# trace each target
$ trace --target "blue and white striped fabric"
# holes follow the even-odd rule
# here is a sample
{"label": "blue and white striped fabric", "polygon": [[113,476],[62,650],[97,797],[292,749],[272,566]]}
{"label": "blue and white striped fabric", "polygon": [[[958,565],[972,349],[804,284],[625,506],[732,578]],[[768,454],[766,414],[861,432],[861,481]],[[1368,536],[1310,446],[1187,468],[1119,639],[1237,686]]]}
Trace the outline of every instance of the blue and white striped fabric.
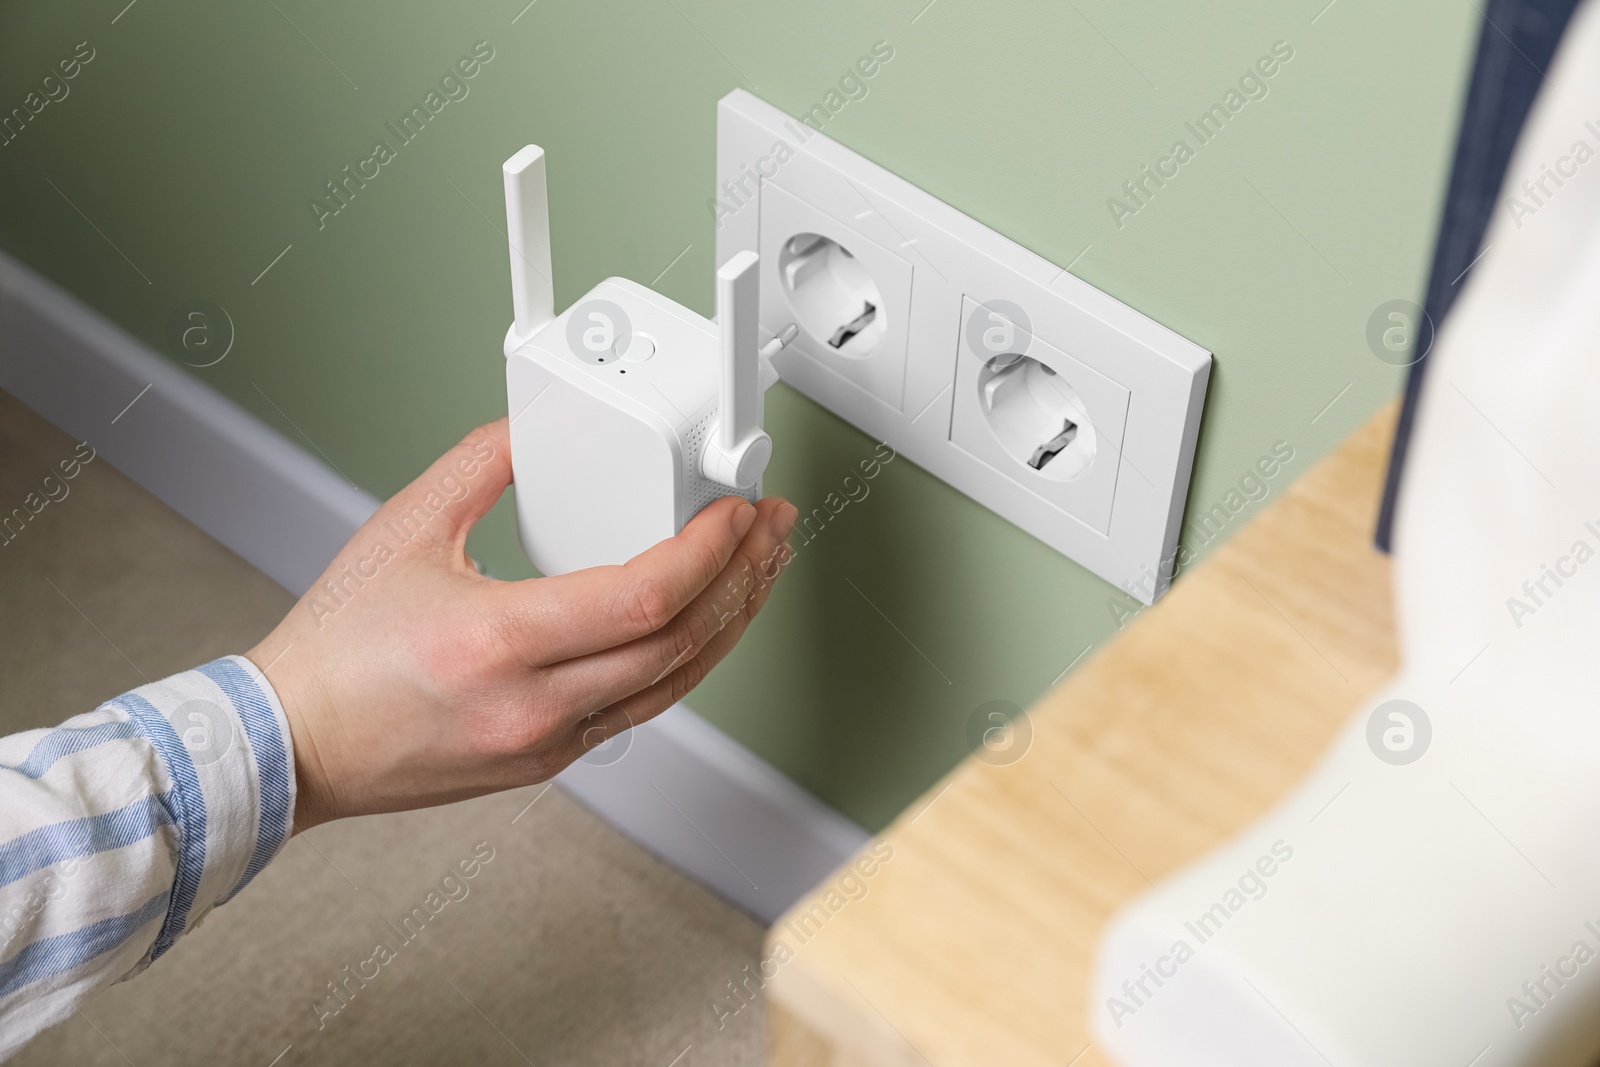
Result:
{"label": "blue and white striped fabric", "polygon": [[250,661],[237,655],[140,687],[56,728],[0,737],[0,1060],[8,1057],[37,1032],[67,1018],[89,992],[142,970],[217,905],[229,900],[279,851],[292,833],[295,781],[290,732],[275,691]]}

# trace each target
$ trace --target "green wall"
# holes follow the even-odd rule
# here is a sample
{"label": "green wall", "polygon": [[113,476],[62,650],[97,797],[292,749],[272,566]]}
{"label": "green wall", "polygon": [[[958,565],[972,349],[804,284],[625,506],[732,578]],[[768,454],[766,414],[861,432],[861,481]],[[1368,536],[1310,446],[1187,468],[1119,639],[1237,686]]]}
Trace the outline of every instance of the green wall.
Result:
{"label": "green wall", "polygon": [[[473,424],[505,412],[500,341],[511,316],[498,163],[530,140],[548,149],[558,307],[612,273],[638,279],[708,315],[711,310],[714,101],[741,84],[791,114],[809,110],[880,39],[895,56],[826,127],[831,136],[1216,352],[1189,514],[1226,502],[1244,472],[1281,439],[1295,456],[1269,488],[1278,491],[1394,393],[1401,375],[1367,350],[1365,321],[1379,303],[1420,294],[1477,17],[1471,4],[1236,0],[1203,5],[1027,0],[778,3],[723,0],[475,0],[444,3],[292,0],[16,0],[0,12],[0,109],[16,106],[85,39],[96,55],[0,154],[0,244],[159,349],[173,309],[197,297],[225,306],[237,327],[236,347],[221,364],[193,372],[381,496],[393,492]],[[968,716],[987,700],[1032,701],[1086,648],[1105,642],[1133,601],[902,459],[803,549],[756,628],[690,701],[696,709],[865,826],[880,827],[966,752]],[[865,436],[780,385],[768,400],[777,453],[766,485],[810,511],[873,449]],[[495,50],[469,87],[322,229],[307,202],[372,146],[478,40]],[[1106,200],[1188,133],[1184,130],[1280,39],[1295,57],[1135,216],[1115,222]],[[473,547],[498,575],[526,575],[504,501]]]}

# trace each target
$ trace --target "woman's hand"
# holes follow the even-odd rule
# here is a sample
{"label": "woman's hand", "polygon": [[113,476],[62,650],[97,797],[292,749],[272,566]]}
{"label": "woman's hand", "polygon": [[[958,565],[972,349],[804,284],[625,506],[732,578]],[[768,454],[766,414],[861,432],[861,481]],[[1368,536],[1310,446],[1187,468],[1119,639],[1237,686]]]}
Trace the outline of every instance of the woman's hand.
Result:
{"label": "woman's hand", "polygon": [[791,504],[770,497],[755,505],[729,496],[706,507],[678,534],[625,563],[514,583],[480,576],[464,554],[466,535],[512,482],[508,427],[504,419],[475,431],[385,504],[363,525],[295,608],[248,656],[273,682],[292,731],[298,784],[296,830],[341,817],[435,805],[548,779],[596,744],[659,713],[689,692],[730,651],[763,603],[789,551],[783,543],[797,515]]}

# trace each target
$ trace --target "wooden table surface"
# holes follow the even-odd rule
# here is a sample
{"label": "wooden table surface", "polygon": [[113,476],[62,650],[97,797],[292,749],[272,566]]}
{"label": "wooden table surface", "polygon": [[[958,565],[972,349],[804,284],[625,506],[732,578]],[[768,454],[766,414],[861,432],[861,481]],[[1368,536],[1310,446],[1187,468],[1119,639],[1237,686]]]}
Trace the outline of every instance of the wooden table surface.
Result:
{"label": "wooden table surface", "polygon": [[1089,1042],[1087,1003],[1096,939],[1115,910],[1154,881],[1208,851],[1264,812],[1308,771],[1343,721],[1397,668],[1388,560],[1372,547],[1372,534],[1396,408],[1391,403],[1279,496],[1028,712],[1034,736],[1023,757],[1005,766],[968,758],[881,835],[893,856],[826,883],[776,924],[768,937],[769,1050],[772,1067],[1096,1066],[1107,1062]]}

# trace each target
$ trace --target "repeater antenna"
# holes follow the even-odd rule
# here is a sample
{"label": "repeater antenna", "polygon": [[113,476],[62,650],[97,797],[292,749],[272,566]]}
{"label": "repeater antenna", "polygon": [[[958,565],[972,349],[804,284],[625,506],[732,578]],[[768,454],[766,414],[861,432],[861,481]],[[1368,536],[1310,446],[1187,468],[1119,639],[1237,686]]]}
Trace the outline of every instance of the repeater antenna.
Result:
{"label": "repeater antenna", "polygon": [[765,390],[777,376],[770,371],[770,357],[795,337],[798,328],[791,323],[763,348],[758,342],[759,308],[758,256],[753,251],[743,250],[733,256],[717,270],[715,303],[720,336],[721,383],[718,420],[705,447],[701,465],[704,477],[734,489],[745,490],[757,483],[771,458],[772,441],[762,428]]}
{"label": "repeater antenna", "polygon": [[507,160],[502,167],[505,193],[514,315],[514,322],[506,336],[505,353],[507,357],[554,318],[554,308],[545,155],[541,147],[529,144]]}

